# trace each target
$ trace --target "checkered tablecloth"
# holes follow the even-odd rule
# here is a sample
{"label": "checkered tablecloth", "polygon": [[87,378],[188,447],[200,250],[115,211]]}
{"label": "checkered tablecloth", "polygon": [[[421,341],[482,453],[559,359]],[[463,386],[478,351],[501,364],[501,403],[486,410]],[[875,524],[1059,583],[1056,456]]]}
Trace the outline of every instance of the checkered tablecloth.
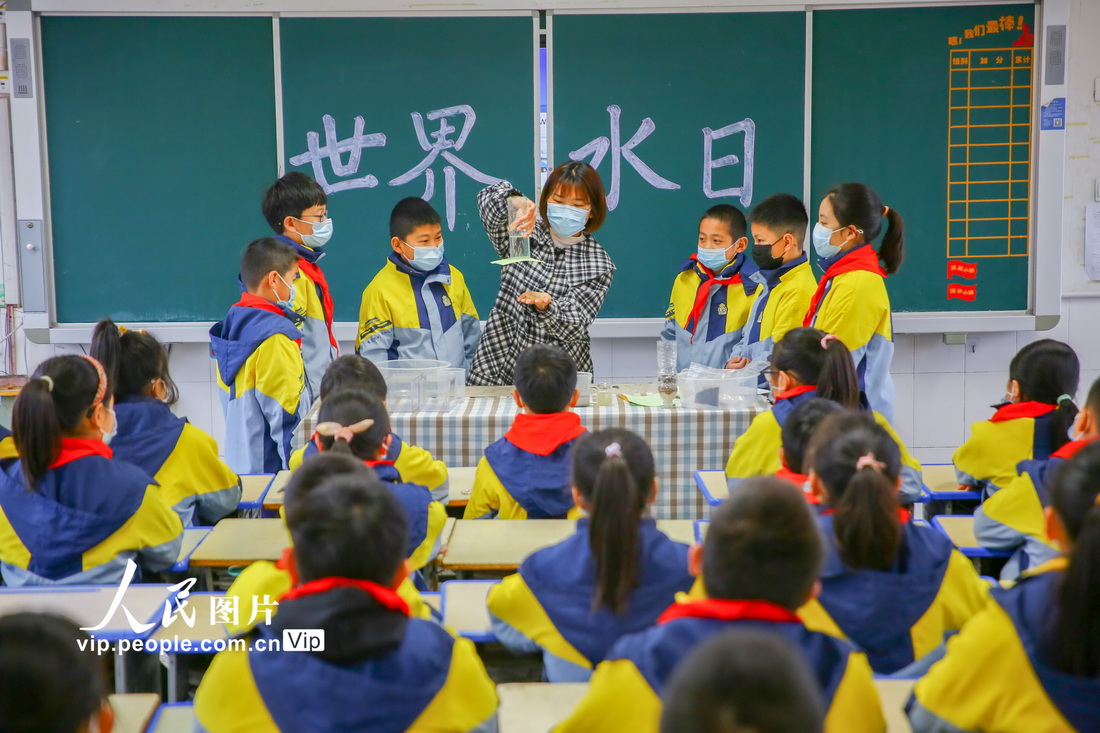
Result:
{"label": "checkered tablecloth", "polygon": [[[612,406],[576,408],[583,424],[591,431],[620,426],[645,437],[654,453],[657,469],[658,495],[652,511],[658,519],[693,519],[709,517],[709,511],[694,481],[694,471],[701,469],[723,469],[730,454],[734,440],[747,429],[753,417],[767,406],[762,400],[753,407],[742,410],[727,411],[635,406],[616,398]],[[516,405],[511,397],[477,397],[467,399],[448,413],[405,412],[391,414],[392,429],[406,442],[426,449],[449,466],[475,466],[483,455],[484,448],[502,436],[509,428],[516,414]],[[316,405],[300,426],[299,441],[313,433],[317,411]]]}

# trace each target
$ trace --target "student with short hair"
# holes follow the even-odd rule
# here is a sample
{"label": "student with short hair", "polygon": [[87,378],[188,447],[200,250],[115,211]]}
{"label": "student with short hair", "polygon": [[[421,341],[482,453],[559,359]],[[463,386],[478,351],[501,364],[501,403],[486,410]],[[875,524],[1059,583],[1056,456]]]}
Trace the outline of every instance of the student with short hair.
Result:
{"label": "student with short hair", "polygon": [[239,474],[274,473],[286,468],[291,452],[291,438],[303,416],[306,390],[304,365],[300,346],[302,336],[290,318],[299,270],[298,255],[288,244],[273,238],[262,238],[249,243],[241,257],[240,271],[246,291],[223,319],[210,329],[211,350],[216,363],[219,391],[225,415],[226,435],[224,450],[227,464]]}
{"label": "student with short hair", "polygon": [[825,418],[845,410],[838,403],[822,398],[813,398],[800,402],[790,413],[781,428],[782,445],[780,452],[780,468],[774,476],[790,481],[801,489],[809,502],[816,505],[820,502],[810,485],[809,478],[810,467],[805,459],[807,449],[814,431]]}
{"label": "student with short hair", "polygon": [[194,707],[198,729],[216,733],[235,730],[260,731],[352,730],[371,731],[496,731],[497,693],[471,641],[456,637],[440,626],[410,616],[408,607],[395,590],[407,575],[405,523],[401,505],[377,478],[362,475],[331,478],[287,506],[287,522],[294,543],[294,560],[300,584],[284,595],[270,624],[256,625],[246,638],[255,643],[281,640],[286,630],[315,629],[325,631],[326,645],[319,651],[226,650],[215,656],[196,693]]}
{"label": "student with short hair", "polygon": [[183,528],[179,517],[164,500],[150,475],[130,464],[114,459],[109,443],[118,428],[107,374],[100,363],[90,356],[66,355],[46,359],[35,370],[16,398],[12,413],[14,438],[20,459],[0,462],[0,573],[6,586],[70,584],[117,584],[123,579],[129,559],[137,561],[140,570],[160,572],[175,564],[182,542]]}
{"label": "student with short hair", "polygon": [[559,544],[531,553],[517,571],[492,588],[487,601],[495,637],[516,653],[542,653],[545,678],[551,682],[585,682],[619,637],[649,628],[680,592],[688,592],[694,581],[687,568],[688,547],[670,540],[645,513],[657,495],[653,455],[643,439],[628,431],[615,428],[580,437],[573,456],[574,499],[589,516],[579,520],[575,534]]}
{"label": "student with short hair", "polygon": [[[114,711],[109,702],[100,657],[93,653],[90,637],[69,619],[54,614],[18,612],[0,617],[0,710],[0,729],[5,733],[111,733],[115,720]],[[82,651],[81,642],[90,645]]]}
{"label": "student with short hair", "polygon": [[513,370],[514,398],[519,411],[506,435],[487,447],[478,464],[471,495],[464,512],[464,518],[535,519],[575,518],[579,511],[575,509],[571,488],[572,453],[576,440],[586,433],[579,416],[572,410],[578,399],[576,365],[566,350],[550,345],[534,345],[521,352]]}
{"label": "student with short hair", "polygon": [[674,668],[695,647],[729,628],[756,629],[775,635],[799,650],[810,666],[827,710],[824,729],[831,732],[884,731],[885,723],[867,659],[845,640],[806,628],[794,612],[812,598],[824,555],[820,534],[807,503],[798,489],[776,477],[758,477],[745,481],[731,498],[715,509],[703,545],[692,548],[689,559],[693,574],[702,574],[708,598],[680,601],[667,610],[652,629],[621,638],[596,670],[584,698],[570,716],[556,730],[564,732],[607,730],[656,731],[662,714],[661,695]]}
{"label": "student with short hair", "polygon": [[1050,480],[1051,506],[1046,509],[1050,536],[1065,549],[1066,558],[1057,558],[1031,570],[1010,589],[993,589],[993,600],[950,643],[946,657],[917,682],[907,710],[915,733],[978,731],[1095,731],[1100,715],[1100,572],[1100,443],[1093,441],[1059,466]]}
{"label": "student with short hair", "polygon": [[363,291],[356,348],[359,354],[375,362],[397,359],[427,359],[445,361],[452,367],[469,371],[481,333],[481,326],[475,306],[462,274],[444,255],[444,243],[440,216],[428,202],[418,197],[410,197],[397,202],[390,216],[391,251],[387,262]]}
{"label": "student with short hair", "polygon": [[327,194],[318,183],[304,173],[291,171],[279,178],[265,193],[261,206],[264,218],[276,234],[275,238],[291,247],[297,255],[300,275],[288,307],[301,331],[301,352],[305,367],[308,404],[317,399],[320,379],[328,365],[337,355],[339,347],[332,328],[334,308],[329,286],[319,263],[326,253],[325,247],[332,235],[333,224],[327,210]]}
{"label": "student with short hair", "polygon": [[[971,562],[941,533],[928,525],[905,522],[898,515],[898,489],[901,479],[900,451],[894,439],[866,413],[845,413],[826,417],[812,437],[808,452],[811,485],[823,508],[819,521],[828,552],[816,601],[844,635],[864,650],[875,673],[914,676],[940,656],[945,635],[956,632],[988,603],[988,585],[979,578]],[[810,610],[802,611],[803,619],[811,620]]]}
{"label": "student with short hair", "polygon": [[103,364],[114,387],[114,409],[118,422],[117,434],[111,444],[115,458],[136,465],[155,479],[163,499],[179,514],[184,527],[213,524],[236,510],[242,494],[240,478],[220,459],[217,444],[213,438],[170,410],[178,399],[178,391],[168,371],[168,353],[155,337],[143,331],[129,330],[106,318],[96,324],[89,353]]}

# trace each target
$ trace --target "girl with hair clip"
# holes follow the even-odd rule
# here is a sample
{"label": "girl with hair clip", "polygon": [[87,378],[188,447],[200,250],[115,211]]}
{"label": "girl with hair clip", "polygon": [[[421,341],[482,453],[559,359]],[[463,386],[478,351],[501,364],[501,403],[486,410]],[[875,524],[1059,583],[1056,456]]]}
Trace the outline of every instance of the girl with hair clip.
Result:
{"label": "girl with hair clip", "polygon": [[953,461],[960,484],[983,491],[984,500],[1016,478],[1018,463],[1029,460],[1045,460],[1071,440],[1070,435],[1078,410],[1073,400],[1078,388],[1080,368],[1077,354],[1066,344],[1052,339],[1043,339],[1027,345],[1016,354],[1010,364],[1006,398],[990,419],[973,424],[970,438],[954,452]]}
{"label": "girl with hair clip", "polygon": [[[884,279],[897,272],[904,258],[903,220],[899,213],[884,204],[873,190],[861,183],[846,183],[830,190],[821,201],[812,237],[820,268],[824,271],[803,322],[839,337],[852,353],[861,389],[866,393],[870,406],[889,420],[893,420],[894,390],[890,367],[894,349],[891,306]],[[881,233],[883,239],[876,252],[872,245]]]}
{"label": "girl with hair clip", "polygon": [[179,514],[184,526],[211,525],[236,510],[241,498],[240,478],[219,458],[218,445],[211,436],[172,413],[171,408],[178,400],[178,391],[168,371],[168,353],[155,338],[143,331],[133,331],[104,318],[94,329],[90,353],[103,364],[114,386],[115,412],[118,422],[117,434],[112,444],[115,458],[136,465],[155,479],[160,488],[161,497]]}
{"label": "girl with hair clip", "polygon": [[677,593],[690,590],[693,580],[688,570],[688,546],[676,543],[660,532],[645,512],[656,496],[654,457],[644,440],[627,430],[615,428],[594,433],[579,439],[573,455],[574,501],[589,517],[578,520],[576,534],[557,545],[540,550],[526,558],[517,572],[493,587],[488,596],[489,613],[496,638],[515,653],[543,653],[545,680],[552,682],[584,682],[620,637],[649,628],[673,602]]}
{"label": "girl with hair clip", "polygon": [[129,575],[127,562],[135,559],[144,570],[163,571],[176,561],[182,541],[182,526],[178,515],[164,502],[151,476],[131,464],[113,460],[109,443],[117,430],[107,373],[99,362],[90,356],[65,355],[49,359],[39,365],[18,396],[13,409],[13,429],[19,460],[0,463],[0,571],[7,586],[66,584],[116,584]]}
{"label": "girl with hair clip", "polygon": [[945,635],[956,631],[988,602],[988,586],[980,579],[971,563],[938,531],[923,524],[905,523],[899,518],[897,497],[901,465],[898,445],[870,415],[849,412],[828,417],[815,432],[807,452],[811,487],[824,510],[818,519],[828,548],[826,562],[820,579],[821,591],[802,611],[803,618],[824,631],[838,630],[865,651],[875,673],[914,677],[941,656]]}
{"label": "girl with hair clip", "polygon": [[1051,481],[1052,506],[1046,509],[1048,531],[1067,554],[1032,570],[1010,589],[994,589],[992,602],[974,617],[952,642],[945,658],[917,683],[907,710],[915,732],[1006,731],[1049,732],[1058,731],[1096,731],[1100,715],[1100,480],[1100,443],[1093,441],[1057,469]]}
{"label": "girl with hair clip", "polygon": [[772,409],[755,416],[746,432],[737,438],[726,467],[727,479],[731,492],[744,477],[776,474],[782,467],[779,455],[782,444],[782,428],[793,409],[804,402],[816,398],[830,399],[846,409],[866,409],[899,446],[903,464],[900,497],[902,504],[910,504],[920,497],[923,483],[921,464],[911,456],[885,416],[877,411],[871,411],[859,389],[857,377],[849,350],[837,336],[814,328],[801,327],[790,331],[774,346],[771,358],[771,368],[765,372],[776,400]]}

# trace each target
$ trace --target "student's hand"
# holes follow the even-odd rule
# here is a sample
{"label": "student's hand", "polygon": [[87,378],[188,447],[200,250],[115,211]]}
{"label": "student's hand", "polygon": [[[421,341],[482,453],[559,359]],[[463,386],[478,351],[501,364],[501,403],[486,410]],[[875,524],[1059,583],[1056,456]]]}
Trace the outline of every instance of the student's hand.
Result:
{"label": "student's hand", "polygon": [[531,291],[526,291],[518,297],[519,302],[528,305],[532,305],[541,311],[545,311],[550,305],[552,300],[551,296],[547,293]]}
{"label": "student's hand", "polygon": [[734,370],[743,368],[751,362],[747,357],[732,357],[726,364],[724,368]]}
{"label": "student's hand", "polygon": [[524,236],[530,236],[535,226],[537,212],[537,208],[534,202],[529,199],[524,199],[526,204],[526,208],[524,212],[518,216],[514,222],[510,223],[507,227],[509,231],[517,230]]}

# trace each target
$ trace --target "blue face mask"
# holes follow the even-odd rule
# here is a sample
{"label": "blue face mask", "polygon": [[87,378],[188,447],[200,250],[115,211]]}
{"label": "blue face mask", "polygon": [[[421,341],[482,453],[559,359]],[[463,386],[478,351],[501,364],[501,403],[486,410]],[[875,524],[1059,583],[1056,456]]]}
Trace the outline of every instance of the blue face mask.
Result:
{"label": "blue face mask", "polygon": [[315,223],[307,222],[301,222],[311,224],[313,233],[300,235],[304,245],[312,249],[317,249],[321,248],[328,242],[332,235],[333,231],[333,223],[331,219],[325,219],[324,221]]}
{"label": "blue face mask", "polygon": [[434,269],[441,263],[444,253],[444,244],[442,240],[437,247],[415,247],[404,242],[402,243],[411,248],[414,255],[412,260],[407,260],[412,267],[423,272],[428,272]]}
{"label": "blue face mask", "polygon": [[699,246],[697,252],[697,258],[699,262],[711,270],[718,272],[731,260],[725,256],[730,248],[718,249],[709,249]]}
{"label": "blue face mask", "polygon": [[279,279],[288,287],[289,293],[287,300],[277,300],[276,305],[287,310],[292,311],[294,310],[294,304],[296,292],[294,285],[287,283],[285,279],[280,275],[278,275]]}
{"label": "blue face mask", "polygon": [[844,227],[834,230],[829,230],[818,221],[814,226],[812,237],[815,250],[819,257],[826,259],[837,255],[840,251],[840,246],[831,244],[830,241],[832,235],[837,231],[841,231]]}
{"label": "blue face mask", "polygon": [[571,237],[582,231],[589,217],[589,209],[580,208],[562,204],[551,203],[547,204],[547,219],[550,226],[559,237]]}

